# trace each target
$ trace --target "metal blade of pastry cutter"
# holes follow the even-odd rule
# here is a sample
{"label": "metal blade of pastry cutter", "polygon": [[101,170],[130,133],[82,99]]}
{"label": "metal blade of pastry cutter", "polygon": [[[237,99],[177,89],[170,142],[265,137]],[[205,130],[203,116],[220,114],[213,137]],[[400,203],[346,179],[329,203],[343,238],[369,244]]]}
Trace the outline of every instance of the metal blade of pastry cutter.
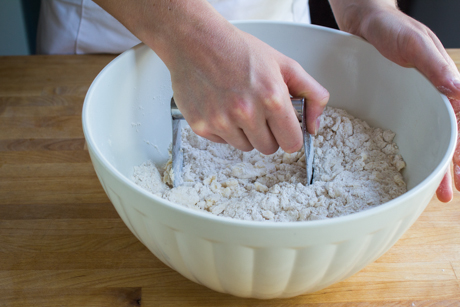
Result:
{"label": "metal blade of pastry cutter", "polygon": [[173,136],[172,147],[172,159],[173,181],[173,187],[180,187],[183,183],[182,173],[183,167],[183,153],[181,143],[181,120],[184,118],[177,106],[173,97],[171,100],[172,132]]}
{"label": "metal blade of pastry cutter", "polygon": [[314,178],[314,171],[313,167],[314,157],[314,151],[313,138],[307,130],[306,121],[307,114],[306,109],[306,98],[291,98],[294,108],[298,111],[301,116],[302,134],[303,134],[304,148],[306,163],[307,185],[313,184]]}
{"label": "metal blade of pastry cutter", "polygon": [[[184,117],[178,108],[173,98],[171,98],[171,105],[172,127],[173,134],[172,151],[173,186],[173,187],[177,187],[183,184],[182,172],[183,168],[183,153],[181,143],[181,121]],[[291,101],[295,110],[301,115],[302,129],[306,162],[307,185],[313,184],[313,175],[314,171],[313,168],[314,152],[313,139],[306,129],[306,102],[305,98],[291,98]]]}

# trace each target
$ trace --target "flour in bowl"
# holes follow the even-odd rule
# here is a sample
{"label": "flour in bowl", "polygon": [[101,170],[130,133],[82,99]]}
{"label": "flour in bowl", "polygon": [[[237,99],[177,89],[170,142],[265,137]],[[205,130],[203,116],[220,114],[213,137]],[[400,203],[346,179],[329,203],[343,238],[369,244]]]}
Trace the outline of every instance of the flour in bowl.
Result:
{"label": "flour in bowl", "polygon": [[345,110],[327,107],[321,117],[321,126],[314,140],[315,151],[314,170],[314,185],[306,186],[305,156],[303,150],[289,155],[280,149],[275,154],[266,156],[257,151],[243,152],[228,145],[215,143],[198,136],[189,128],[184,128],[182,134],[184,161],[183,177],[185,184],[177,188],[172,188],[171,159],[164,169],[159,170],[149,161],[134,169],[133,179],[135,183],[154,194],[178,204],[198,210],[206,211],[216,215],[244,220],[267,221],[301,221],[331,218],[350,214],[380,205],[406,192],[406,185],[400,172],[406,166],[393,139],[396,135],[391,131],[371,127],[365,122],[350,115]]}

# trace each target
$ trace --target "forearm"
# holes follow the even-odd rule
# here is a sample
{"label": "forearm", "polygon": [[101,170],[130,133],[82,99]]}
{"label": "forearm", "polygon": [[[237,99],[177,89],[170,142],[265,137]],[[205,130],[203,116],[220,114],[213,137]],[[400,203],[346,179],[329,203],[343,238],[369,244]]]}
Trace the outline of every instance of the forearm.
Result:
{"label": "forearm", "polygon": [[221,15],[205,0],[93,0],[123,24],[142,41],[156,52],[169,69],[174,99],[191,128],[199,135],[215,142],[226,143],[245,151],[255,148],[265,154],[272,154],[280,147],[291,154],[302,147],[302,133],[292,106],[289,96],[305,97],[307,101],[307,128],[310,133],[316,133],[318,120],[329,98],[329,93],[317,82],[295,61],[287,57],[255,37],[238,29]]}
{"label": "forearm", "polygon": [[370,19],[372,14],[378,14],[389,9],[394,9],[397,7],[396,0],[329,0],[332,9],[339,28],[343,31],[366,38],[366,24]]}
{"label": "forearm", "polygon": [[[138,0],[134,1],[114,0],[96,0],[94,1],[118,20],[143,42],[155,51],[168,67],[173,66],[178,53],[185,51],[189,54],[199,55],[204,53],[203,47],[212,40],[214,44],[222,43],[226,35],[235,31],[233,26],[227,21],[205,0],[172,1],[168,0]],[[220,38],[216,33],[222,34]]]}

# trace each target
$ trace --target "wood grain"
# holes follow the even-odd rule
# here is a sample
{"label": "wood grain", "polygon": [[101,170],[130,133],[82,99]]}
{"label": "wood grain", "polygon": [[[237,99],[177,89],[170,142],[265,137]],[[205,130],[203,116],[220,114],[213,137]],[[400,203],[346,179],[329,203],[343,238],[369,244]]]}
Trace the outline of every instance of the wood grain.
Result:
{"label": "wood grain", "polygon": [[4,306],[13,307],[22,307],[26,306],[43,307],[56,307],[69,306],[69,301],[74,306],[88,306],[92,307],[111,306],[117,306],[130,307],[141,306],[141,288],[128,288],[88,288],[66,289],[51,289],[47,288],[21,289],[10,290],[10,289],[0,290],[0,296],[5,301],[10,303]]}
{"label": "wood grain", "polygon": [[[460,193],[456,192],[453,203],[443,204],[434,198],[419,219],[394,247],[374,263],[348,279],[315,293],[290,299],[264,301],[238,298],[213,291],[189,281],[160,262],[134,237],[121,220],[105,194],[95,175],[85,144],[81,124],[81,111],[85,94],[95,76],[115,56],[109,55],[79,56],[50,56],[0,57],[0,306],[16,307],[29,306],[263,306],[367,307],[372,306],[460,306]],[[460,50],[449,50],[449,54],[460,66]]]}

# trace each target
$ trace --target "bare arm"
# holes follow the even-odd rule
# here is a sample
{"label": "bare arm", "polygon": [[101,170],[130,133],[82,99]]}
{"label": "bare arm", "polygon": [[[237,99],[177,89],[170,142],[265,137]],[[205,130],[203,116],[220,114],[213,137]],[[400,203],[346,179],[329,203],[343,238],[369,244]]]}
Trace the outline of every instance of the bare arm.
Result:
{"label": "bare arm", "polygon": [[254,37],[239,30],[226,20],[205,0],[176,1],[172,0],[141,0],[133,1],[111,0],[95,0],[98,4],[120,21],[133,33],[156,52],[170,70],[175,100],[191,127],[197,134],[216,142],[227,143],[246,151],[255,148],[266,154],[274,153],[280,145],[287,153],[299,150],[302,145],[302,135],[288,95],[307,97],[308,103],[308,130],[314,134],[317,128],[317,118],[322,112],[329,98],[329,93],[301,68],[298,63],[280,53]]}
{"label": "bare arm", "polygon": [[[460,116],[460,75],[455,65],[434,33],[424,25],[399,11],[394,0],[329,0],[340,29],[362,37],[372,44],[387,58],[404,67],[415,67],[429,79],[437,88],[441,92],[448,97],[459,120]],[[449,201],[453,198],[450,170],[444,178],[437,191],[438,199],[445,202]],[[454,179],[456,188],[460,191],[460,147],[457,141],[457,148],[453,158],[454,168]]]}

